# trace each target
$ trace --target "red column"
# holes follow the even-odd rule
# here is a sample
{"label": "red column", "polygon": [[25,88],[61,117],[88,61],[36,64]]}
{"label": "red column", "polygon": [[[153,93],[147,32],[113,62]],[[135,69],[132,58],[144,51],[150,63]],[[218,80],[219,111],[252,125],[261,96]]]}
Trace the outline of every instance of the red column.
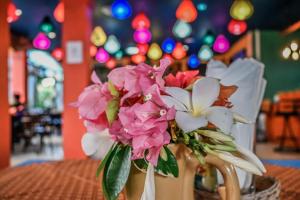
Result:
{"label": "red column", "polygon": [[[64,153],[65,159],[83,158],[84,155],[81,149],[81,137],[86,132],[82,122],[79,118],[77,110],[69,106],[70,103],[76,100],[78,96],[83,89],[89,82],[90,71],[89,40],[91,29],[91,24],[89,4],[89,0],[64,0],[65,16],[62,32],[63,35],[62,40],[63,47],[65,51],[65,58],[63,63],[64,75],[64,102],[63,125],[63,133]],[[68,61],[67,56],[68,53],[66,47],[71,43],[76,41],[82,44],[83,50],[82,61],[73,63]],[[78,53],[78,48],[75,49]]]}
{"label": "red column", "polygon": [[0,169],[4,168],[9,166],[10,154],[10,117],[8,111],[9,111],[8,96],[8,50],[10,43],[9,31],[9,27],[7,21],[7,9],[9,0],[0,0],[0,25],[1,29],[0,34],[0,95],[0,151]]}

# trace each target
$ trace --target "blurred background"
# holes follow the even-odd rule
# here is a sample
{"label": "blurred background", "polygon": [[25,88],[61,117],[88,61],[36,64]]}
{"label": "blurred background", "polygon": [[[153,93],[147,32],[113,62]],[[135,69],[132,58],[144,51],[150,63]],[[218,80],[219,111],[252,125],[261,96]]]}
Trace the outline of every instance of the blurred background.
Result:
{"label": "blurred background", "polygon": [[75,109],[68,105],[75,101],[81,90],[90,83],[89,77],[94,68],[103,81],[111,69],[129,64],[144,62],[156,65],[162,57],[172,60],[170,71],[200,70],[201,74],[205,73],[207,62],[211,59],[220,60],[228,64],[239,58],[253,57],[265,64],[266,92],[256,127],[257,152],[259,156],[266,160],[284,165],[300,166],[299,141],[300,127],[299,123],[300,115],[300,29],[300,1],[294,0],[168,0],[162,1],[152,0],[49,0],[1,0],[0,5],[0,92],[0,128],[1,132],[0,147],[0,167],[26,165],[32,163],[84,157],[80,147],[80,139],[85,130]]}

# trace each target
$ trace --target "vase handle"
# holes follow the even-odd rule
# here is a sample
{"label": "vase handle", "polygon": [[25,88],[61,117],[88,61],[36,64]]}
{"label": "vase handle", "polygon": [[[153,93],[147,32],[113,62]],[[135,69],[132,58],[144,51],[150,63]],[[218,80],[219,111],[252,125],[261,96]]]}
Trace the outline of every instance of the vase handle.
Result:
{"label": "vase handle", "polygon": [[205,158],[205,160],[207,163],[212,165],[216,167],[221,173],[223,177],[226,191],[226,200],[239,200],[241,199],[240,194],[240,190],[239,183],[236,172],[234,166],[223,160],[213,155],[208,154]]}

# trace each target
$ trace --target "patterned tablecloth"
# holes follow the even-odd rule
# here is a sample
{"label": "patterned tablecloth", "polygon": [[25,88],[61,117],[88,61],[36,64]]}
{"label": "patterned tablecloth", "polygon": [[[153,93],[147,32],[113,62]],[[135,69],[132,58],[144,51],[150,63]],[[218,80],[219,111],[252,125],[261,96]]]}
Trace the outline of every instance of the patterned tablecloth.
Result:
{"label": "patterned tablecloth", "polygon": [[[66,161],[38,164],[22,167],[18,167],[7,169],[0,171],[0,200],[63,200],[92,200],[90,199],[100,200],[104,199],[102,194],[100,181],[95,179],[95,173],[98,163],[97,161],[89,160],[68,160]],[[282,187],[281,196],[282,200],[300,200],[300,169],[281,167],[267,164],[268,176],[273,176],[279,179]],[[125,199],[123,195],[120,195],[119,199],[121,200]]]}

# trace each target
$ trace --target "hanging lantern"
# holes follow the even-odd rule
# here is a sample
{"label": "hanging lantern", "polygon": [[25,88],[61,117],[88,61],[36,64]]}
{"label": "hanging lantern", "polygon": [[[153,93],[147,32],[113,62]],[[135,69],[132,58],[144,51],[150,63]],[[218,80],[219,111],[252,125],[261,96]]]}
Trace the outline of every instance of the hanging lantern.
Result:
{"label": "hanging lantern", "polygon": [[91,58],[92,56],[93,58],[96,54],[98,50],[96,46],[92,45],[91,45],[89,50]]}
{"label": "hanging lantern", "polygon": [[200,64],[200,61],[195,54],[193,54],[188,58],[188,62],[187,62],[189,67],[192,69],[197,69]]}
{"label": "hanging lantern", "polygon": [[106,41],[107,37],[104,31],[100,26],[96,26],[93,31],[91,35],[91,38],[90,39],[92,43],[96,46],[102,46]]}
{"label": "hanging lantern", "polygon": [[114,58],[110,58],[106,63],[106,67],[109,69],[112,69],[116,67],[116,63],[117,64],[115,59]]}
{"label": "hanging lantern", "polygon": [[172,55],[175,59],[179,60],[185,57],[186,55],[186,50],[182,44],[183,43],[177,43],[172,53]]}
{"label": "hanging lantern", "polygon": [[49,49],[51,45],[51,42],[49,38],[43,33],[38,33],[36,37],[34,38],[33,42],[33,46],[38,49],[45,50]]}
{"label": "hanging lantern", "polygon": [[131,61],[136,64],[138,64],[144,62],[145,62],[146,58],[146,56],[144,55],[138,54],[133,55],[131,57]]}
{"label": "hanging lantern", "polygon": [[133,37],[135,42],[142,44],[144,44],[150,42],[150,41],[152,37],[151,32],[147,29],[139,29],[135,31]]}
{"label": "hanging lantern", "polygon": [[136,15],[133,20],[132,23],[132,28],[135,29],[149,29],[150,27],[150,21],[147,16],[143,13],[139,13],[141,14]]}
{"label": "hanging lantern", "polygon": [[178,7],[176,11],[176,18],[186,22],[192,22],[196,20],[197,16],[197,10],[192,1],[193,0],[182,0],[182,1]]}
{"label": "hanging lantern", "polygon": [[123,57],[123,51],[119,50],[120,51],[116,52],[115,57],[118,61],[119,60]]}
{"label": "hanging lantern", "polygon": [[40,31],[45,33],[48,34],[48,33],[53,32],[54,28],[54,25],[51,20],[49,16],[46,16],[40,24],[39,27]]}
{"label": "hanging lantern", "polygon": [[112,14],[114,17],[120,20],[122,20],[126,19],[130,17],[132,13],[132,9],[128,1],[126,0],[115,0],[115,2],[113,3],[111,8]]}
{"label": "hanging lantern", "polygon": [[225,36],[221,34],[221,35],[218,36],[215,41],[213,45],[213,50],[216,52],[220,53],[224,53],[229,49],[230,45],[228,40]]}
{"label": "hanging lantern", "polygon": [[210,60],[213,56],[213,52],[209,46],[205,45],[203,45],[200,49],[198,53],[198,56],[201,61],[206,61]]}
{"label": "hanging lantern", "polygon": [[104,48],[99,48],[95,56],[95,59],[100,63],[104,63],[108,61],[110,57],[108,53],[109,52],[106,52]]}
{"label": "hanging lantern", "polygon": [[234,1],[230,9],[230,14],[232,17],[233,18],[237,20],[243,20],[247,19],[251,17],[254,11],[253,5],[251,4],[250,0],[234,0]]}
{"label": "hanging lantern", "polygon": [[197,4],[197,9],[200,11],[206,11],[207,9],[207,4],[203,2]]}
{"label": "hanging lantern", "polygon": [[53,14],[55,19],[56,19],[57,22],[62,23],[64,20],[64,3],[62,2],[60,2],[56,7]]}
{"label": "hanging lantern", "polygon": [[148,57],[153,60],[157,60],[161,58],[162,54],[162,51],[160,47],[157,43],[152,43],[150,46],[150,47],[147,54]]}
{"label": "hanging lantern", "polygon": [[164,52],[168,53],[172,53],[172,52],[175,47],[175,42],[172,38],[168,38],[164,40],[162,44],[162,48]]}
{"label": "hanging lantern", "polygon": [[163,57],[165,59],[167,59],[171,61],[172,64],[174,61],[173,57],[169,54],[164,54]]}
{"label": "hanging lantern", "polygon": [[211,30],[208,30],[204,36],[203,39],[203,43],[210,46],[214,43],[215,37],[215,36]]}
{"label": "hanging lantern", "polygon": [[7,12],[7,22],[10,23],[14,22],[18,20],[22,13],[22,12],[19,8],[18,10],[14,3],[10,2],[8,5]]}
{"label": "hanging lantern", "polygon": [[139,51],[138,47],[132,46],[130,46],[126,48],[125,51],[128,55],[134,55],[138,53],[139,53]]}
{"label": "hanging lantern", "polygon": [[247,30],[247,23],[245,21],[235,20],[233,19],[229,22],[228,27],[228,31],[234,35],[239,35],[243,33]]}
{"label": "hanging lantern", "polygon": [[52,55],[57,61],[61,61],[63,58],[63,52],[61,48],[57,48],[52,51]]}
{"label": "hanging lantern", "polygon": [[178,20],[178,22],[177,20],[173,27],[173,31],[172,29],[174,35],[179,38],[184,38],[188,37],[191,33],[192,32],[192,28],[191,25],[183,21]]}
{"label": "hanging lantern", "polygon": [[147,52],[149,48],[149,45],[147,44],[137,44],[138,52],[143,55],[145,55]]}
{"label": "hanging lantern", "polygon": [[120,48],[120,44],[117,38],[115,37],[117,36],[111,35],[110,35],[107,40],[107,41],[104,46],[104,49],[111,54],[113,54],[117,52]]}

